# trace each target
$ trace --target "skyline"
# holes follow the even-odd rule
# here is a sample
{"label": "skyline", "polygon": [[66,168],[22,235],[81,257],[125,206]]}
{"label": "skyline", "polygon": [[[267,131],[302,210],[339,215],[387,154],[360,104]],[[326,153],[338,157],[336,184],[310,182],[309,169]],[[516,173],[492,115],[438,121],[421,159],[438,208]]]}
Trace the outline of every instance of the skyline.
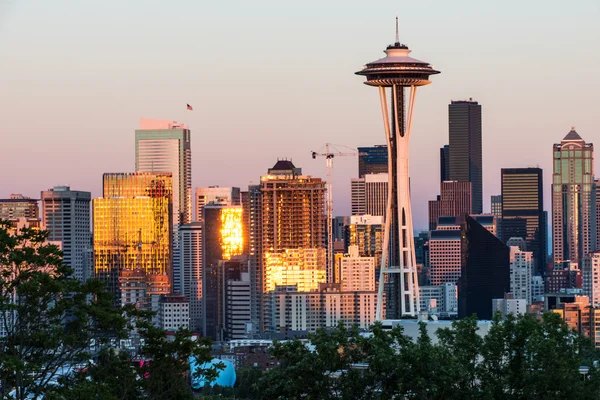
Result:
{"label": "skyline", "polygon": [[[309,153],[329,142],[352,147],[382,144],[382,121],[376,94],[364,86],[354,74],[367,60],[383,57],[381,50],[394,41],[394,16],[400,17],[400,41],[408,45],[416,59],[425,59],[443,72],[429,89],[418,92],[411,147],[412,201],[416,232],[427,227],[427,200],[434,200],[439,188],[439,148],[448,143],[448,103],[473,97],[483,107],[483,190],[484,212],[489,210],[490,195],[500,194],[500,168],[539,167],[546,171],[544,179],[545,210],[550,211],[551,145],[560,142],[572,125],[586,142],[595,142],[599,123],[593,112],[600,90],[600,77],[593,73],[600,67],[600,56],[589,51],[600,36],[600,27],[594,26],[600,10],[591,0],[568,5],[557,2],[507,3],[501,9],[468,1],[429,7],[429,3],[361,10],[353,2],[340,7],[318,8],[313,4],[290,6],[260,1],[256,8],[232,9],[216,4],[207,8],[181,0],[165,11],[157,5],[145,5],[143,18],[134,5],[142,3],[81,5],[59,1],[52,4],[2,3],[0,10],[0,49],[11,57],[0,65],[0,82],[7,96],[0,96],[4,155],[0,167],[11,172],[0,177],[0,198],[17,192],[38,199],[41,191],[68,183],[73,190],[91,191],[94,198],[100,197],[103,172],[134,172],[135,134],[140,118],[169,119],[189,125],[192,133],[192,188],[211,185],[247,187],[250,182],[257,183],[278,158],[292,159],[305,173],[325,179],[325,160],[312,160]],[[358,176],[356,158],[336,158],[334,170],[334,215],[350,215],[350,179]],[[519,4],[519,15],[509,14],[513,4]],[[31,162],[31,167],[22,168],[22,161]],[[162,21],[164,30],[153,29]],[[186,112],[186,102],[195,108]]]}

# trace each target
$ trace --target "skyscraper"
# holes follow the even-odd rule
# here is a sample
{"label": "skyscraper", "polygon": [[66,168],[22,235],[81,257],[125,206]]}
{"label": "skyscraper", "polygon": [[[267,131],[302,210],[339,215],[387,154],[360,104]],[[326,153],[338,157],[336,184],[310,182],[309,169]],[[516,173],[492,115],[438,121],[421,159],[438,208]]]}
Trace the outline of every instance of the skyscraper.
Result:
{"label": "skyscraper", "polygon": [[541,168],[503,168],[501,172],[502,202],[502,232],[500,236],[504,242],[513,237],[523,237],[526,241],[527,251],[533,252],[535,266],[534,270],[535,274],[544,275],[546,268],[547,240],[547,228],[544,222],[543,187],[543,174]]}
{"label": "skyscraper", "polygon": [[[284,273],[287,265],[283,260],[288,254],[297,254],[288,250],[318,250],[326,250],[325,237],[325,183],[319,178],[303,175],[301,169],[294,166],[293,162],[286,160],[278,160],[274,166],[268,170],[267,175],[261,177],[261,184],[250,186],[247,194],[244,194],[244,208],[248,210],[248,216],[246,220],[249,254],[251,285],[255,304],[253,312],[253,320],[260,314],[260,327],[264,329],[264,311],[262,303],[263,296],[267,291],[267,282],[276,282],[270,274]],[[325,271],[325,258],[315,257],[319,264],[312,267]]]}
{"label": "skyscraper", "polygon": [[595,236],[595,241],[592,242],[595,243],[595,250],[600,252],[600,180],[596,179],[593,186],[593,203],[595,207],[592,208],[592,211],[594,211],[594,215],[592,229],[592,235]]}
{"label": "skyscraper", "polygon": [[459,305],[459,318],[468,317],[476,313],[478,319],[492,319],[492,299],[504,298],[504,294],[510,291],[510,250],[503,242],[468,215],[464,226],[466,261],[463,265],[459,285],[458,301]]}
{"label": "skyscraper", "polygon": [[[140,129],[135,131],[136,160],[135,167],[137,172],[167,172],[172,174],[173,189],[172,196],[172,217],[173,229],[172,246],[173,250],[172,257],[175,268],[179,268],[179,241],[178,229],[179,225],[192,222],[191,158],[191,135],[188,126],[172,121],[164,120],[140,119]],[[175,285],[179,285],[179,272],[173,275]]]}
{"label": "skyscraper", "polygon": [[359,156],[358,157],[358,164],[359,178],[363,177],[367,174],[371,174],[388,173],[388,150],[386,145],[376,145],[372,147],[358,147]]}
{"label": "skyscraper", "polygon": [[74,277],[83,281],[85,277],[89,276],[89,272],[84,271],[86,265],[90,265],[89,260],[84,259],[91,255],[90,251],[91,243],[90,210],[91,193],[83,191],[71,191],[69,186],[57,186],[41,193],[42,207],[42,219],[44,227],[49,233],[48,240],[61,242],[64,263],[72,269]]}
{"label": "skyscraper", "polygon": [[467,101],[452,101],[449,107],[449,158],[450,180],[472,183],[472,213],[479,214],[483,212],[482,191],[482,116],[481,105],[471,99]]}
{"label": "skyscraper", "polygon": [[592,208],[596,206],[592,202],[592,186],[594,170],[593,155],[593,144],[585,142],[577,132],[572,128],[560,143],[553,146],[553,157],[552,214],[553,244],[554,264],[568,268],[569,263],[579,263],[594,250],[592,227]]}
{"label": "skyscraper", "polygon": [[[103,175],[103,197],[93,200],[94,242],[94,265],[96,276],[107,282],[108,290],[114,294],[116,303],[121,304],[121,287],[132,286],[127,282],[129,278],[142,281],[147,287],[147,294],[168,291],[172,282],[170,278],[172,262],[172,177],[170,173],[108,173]],[[136,274],[123,274],[124,271],[135,271]]]}
{"label": "skyscraper", "polygon": [[362,215],[385,216],[387,204],[388,190],[388,182],[389,178],[387,173],[380,173],[378,174],[365,174],[362,178],[352,179],[352,194],[351,198],[352,202],[351,207],[352,211],[352,215]]}
{"label": "skyscraper", "polygon": [[449,149],[449,145],[444,145],[440,150],[440,182],[442,182],[450,180],[450,168]]}
{"label": "skyscraper", "polygon": [[[202,219],[204,223],[203,248],[203,266],[202,277],[203,285],[202,289],[203,299],[202,303],[203,311],[203,334],[217,340],[222,340],[223,336],[224,322],[222,317],[223,313],[223,281],[229,279],[225,270],[228,266],[227,263],[242,255],[243,249],[243,235],[242,218],[243,210],[241,206],[230,206],[209,204],[204,207]],[[233,266],[239,278],[240,268],[237,263]]]}
{"label": "skyscraper", "polygon": [[136,158],[135,167],[137,172],[168,172],[172,174],[173,188],[173,224],[179,224],[192,222],[191,164],[191,144],[190,131],[187,125],[180,124],[174,121],[145,119],[140,120],[140,129],[135,131]]}
{"label": "skyscraper", "polygon": [[[383,291],[385,283],[384,274],[388,277],[388,294],[386,301],[388,318],[415,317],[419,314],[419,295],[413,236],[413,230],[409,183],[409,142],[417,87],[429,84],[430,75],[440,73],[429,64],[410,57],[410,51],[407,46],[399,42],[397,23],[396,19],[396,42],[385,49],[386,57],[369,63],[356,73],[366,77],[365,84],[379,88],[388,154],[391,168],[388,172],[392,198],[389,199],[391,213],[385,217],[385,233],[383,257],[390,256],[386,263],[387,267],[380,271],[377,313],[377,320],[382,319]],[[391,88],[391,117],[387,103],[386,88]]]}
{"label": "skyscraper", "polygon": [[180,275],[176,280],[180,283],[172,290],[186,297],[189,301],[190,329],[196,332],[202,332],[203,325],[202,314],[202,293],[203,271],[203,222],[192,222],[192,223],[181,225],[179,231],[179,246],[180,255],[179,259],[180,265],[176,272]]}
{"label": "skyscraper", "polygon": [[429,230],[435,230],[437,225],[439,217],[448,216],[458,217],[472,213],[472,184],[469,182],[445,181],[440,183],[440,195],[437,200],[429,201]]}

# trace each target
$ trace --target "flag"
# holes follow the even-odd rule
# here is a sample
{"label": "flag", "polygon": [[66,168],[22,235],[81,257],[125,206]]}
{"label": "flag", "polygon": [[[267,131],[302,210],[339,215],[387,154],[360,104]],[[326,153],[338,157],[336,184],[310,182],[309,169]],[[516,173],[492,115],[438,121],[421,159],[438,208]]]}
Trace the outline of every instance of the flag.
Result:
{"label": "flag", "polygon": [[187,110],[193,110],[193,107],[189,104],[187,104]]}

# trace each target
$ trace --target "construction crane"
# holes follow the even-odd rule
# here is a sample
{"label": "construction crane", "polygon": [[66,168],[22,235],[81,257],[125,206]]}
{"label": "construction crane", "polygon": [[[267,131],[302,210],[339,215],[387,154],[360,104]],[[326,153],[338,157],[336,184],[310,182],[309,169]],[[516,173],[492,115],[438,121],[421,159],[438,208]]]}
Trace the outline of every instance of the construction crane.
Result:
{"label": "construction crane", "polygon": [[[327,242],[328,246],[327,263],[327,276],[328,282],[333,282],[333,263],[334,259],[333,252],[333,201],[332,184],[333,160],[335,157],[346,156],[355,156],[366,155],[366,153],[359,152],[355,149],[344,146],[325,143],[325,152],[323,153],[312,151],[312,158],[315,159],[318,157],[325,157],[326,161],[327,175],[326,189],[327,227]],[[338,150],[337,147],[343,147],[349,150],[344,152]]]}

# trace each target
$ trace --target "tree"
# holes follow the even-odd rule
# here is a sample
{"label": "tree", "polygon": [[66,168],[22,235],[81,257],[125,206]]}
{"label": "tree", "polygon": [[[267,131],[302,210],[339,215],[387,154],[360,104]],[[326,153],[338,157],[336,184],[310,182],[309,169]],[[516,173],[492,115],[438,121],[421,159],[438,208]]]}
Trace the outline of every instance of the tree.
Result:
{"label": "tree", "polygon": [[210,383],[218,376],[218,370],[224,367],[220,365],[204,367],[212,358],[211,353],[211,342],[208,338],[192,339],[190,330],[182,329],[178,330],[171,335],[162,329],[155,327],[151,322],[151,317],[139,319],[137,326],[144,343],[140,350],[139,354],[149,361],[141,366],[138,372],[141,378],[143,391],[147,399],[157,400],[182,399],[191,399],[193,395],[189,381],[189,359],[194,357],[199,367],[194,378],[202,376]]}
{"label": "tree", "polygon": [[450,398],[462,399],[463,400],[477,398],[478,386],[477,366],[480,354],[480,350],[483,340],[478,333],[477,319],[474,317],[467,318],[453,322],[451,328],[445,328],[437,330],[437,335],[439,339],[439,345],[444,348],[452,354],[447,369],[452,384],[449,389]]}
{"label": "tree", "polygon": [[235,397],[239,399],[252,400],[259,400],[261,397],[260,393],[257,388],[257,384],[263,375],[263,371],[257,367],[240,367],[236,373],[236,383],[234,387]]}
{"label": "tree", "polygon": [[105,291],[102,283],[92,279],[84,284],[70,277],[70,270],[62,263],[62,254],[58,247],[47,242],[47,232],[28,228],[16,229],[9,221],[0,221],[0,325],[2,332],[0,336],[0,393],[5,396],[12,392],[11,396],[17,399],[36,398],[56,384],[60,376],[72,373],[76,365],[90,358],[87,351],[91,338],[96,339],[99,344],[123,334],[126,322],[118,310],[113,308],[111,297]]}

